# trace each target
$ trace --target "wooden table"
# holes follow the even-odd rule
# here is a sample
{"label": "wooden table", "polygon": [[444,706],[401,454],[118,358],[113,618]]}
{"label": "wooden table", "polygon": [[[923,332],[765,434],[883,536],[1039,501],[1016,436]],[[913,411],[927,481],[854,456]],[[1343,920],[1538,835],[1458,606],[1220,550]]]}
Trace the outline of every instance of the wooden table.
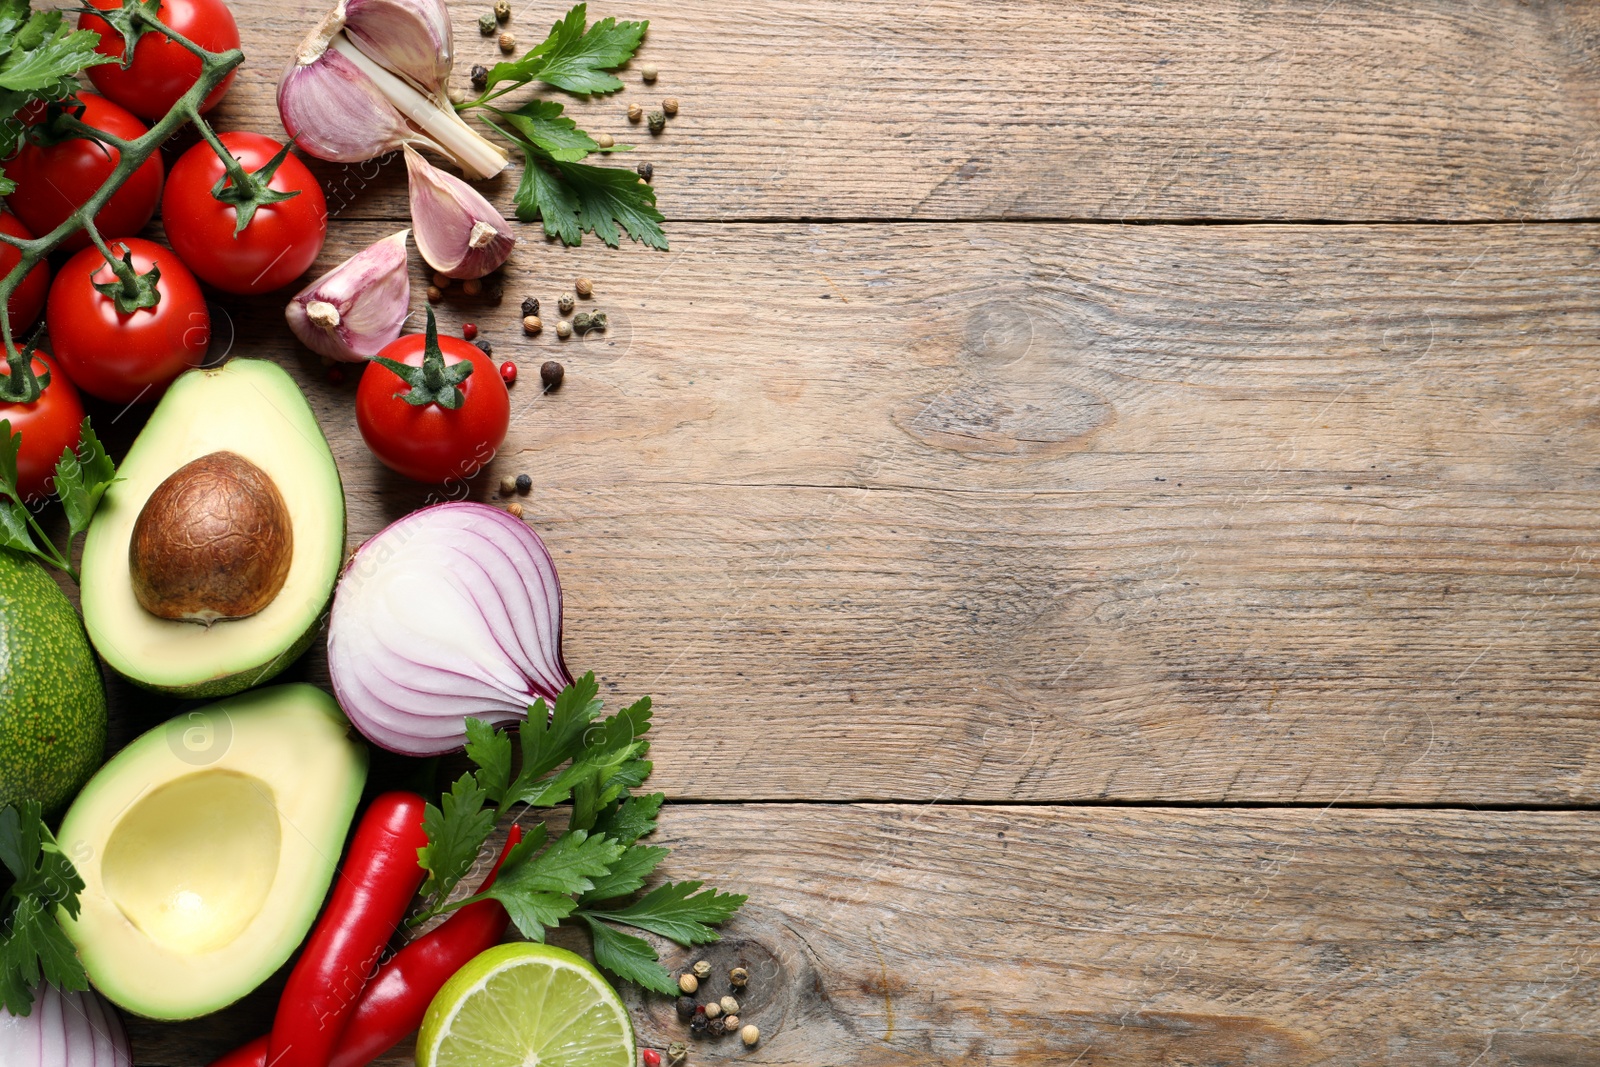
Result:
{"label": "wooden table", "polygon": [[[748,891],[752,902],[711,957],[758,965],[761,1048],[699,1044],[690,1061],[807,1065],[1572,1065],[1600,1063],[1600,685],[1596,679],[1600,484],[1600,7],[1583,3],[1073,2],[706,0],[619,8],[597,1],[591,14],[647,17],[659,84],[572,106],[586,128],[637,143],[654,170],[673,250],[559,248],[524,226],[501,306],[454,296],[440,307],[443,326],[470,321],[523,371],[508,448],[471,491],[486,500],[503,473],[530,472],[529,518],[553,548],[566,589],[569,662],[599,672],[612,699],[656,696],[656,782],[669,793],[670,874]],[[279,299],[227,302],[235,352],[282,361],[310,393],[344,472],[354,545],[429,497],[376,465],[354,429],[351,386],[333,387],[282,327]],[[274,83],[322,0],[237,0],[248,61],[218,124],[277,132]],[[406,223],[403,166],[320,168],[336,212],[319,271]],[[141,1064],[193,1067],[265,1026],[273,987],[218,1016],[179,1027],[132,1024]],[[516,304],[527,294],[547,303],[586,274],[613,329],[581,341],[522,337]],[[625,106],[670,94],[683,110],[659,139],[625,122]],[[458,74],[495,54],[465,2],[457,7]],[[640,1003],[641,1039],[658,1049],[683,1034],[665,1002]],[[119,741],[173,707],[119,691]],[[545,397],[530,382],[548,357],[567,365],[565,388]],[[558,9],[530,7],[511,26],[539,38]],[[508,205],[516,171],[489,186]],[[295,673],[326,680],[316,652]]]}

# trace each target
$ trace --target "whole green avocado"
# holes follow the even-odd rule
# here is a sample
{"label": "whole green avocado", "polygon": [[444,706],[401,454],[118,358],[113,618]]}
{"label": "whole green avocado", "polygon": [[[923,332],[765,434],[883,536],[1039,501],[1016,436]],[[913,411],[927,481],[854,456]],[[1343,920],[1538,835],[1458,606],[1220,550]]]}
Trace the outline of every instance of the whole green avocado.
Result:
{"label": "whole green avocado", "polygon": [[103,760],[107,723],[107,705],[100,672],[79,617],[52,578],[38,564],[7,549],[0,549],[0,808],[27,799],[38,800],[47,812],[70,800]]}

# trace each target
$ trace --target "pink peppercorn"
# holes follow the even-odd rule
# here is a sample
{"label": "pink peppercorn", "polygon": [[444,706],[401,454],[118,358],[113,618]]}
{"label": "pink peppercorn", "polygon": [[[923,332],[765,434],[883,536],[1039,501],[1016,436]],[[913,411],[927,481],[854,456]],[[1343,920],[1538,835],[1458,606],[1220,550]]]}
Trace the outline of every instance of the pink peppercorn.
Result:
{"label": "pink peppercorn", "polygon": [[661,1059],[660,1054],[656,1051],[652,1049],[646,1049],[642,1051],[642,1059],[644,1067],[660,1067]]}
{"label": "pink peppercorn", "polygon": [[500,375],[507,386],[513,385],[516,381],[518,371],[515,363],[511,361],[507,361],[502,363],[499,369]]}
{"label": "pink peppercorn", "polygon": [[467,341],[473,341],[476,337],[478,333],[478,329],[476,325],[472,323],[467,323],[462,326],[462,337]]}

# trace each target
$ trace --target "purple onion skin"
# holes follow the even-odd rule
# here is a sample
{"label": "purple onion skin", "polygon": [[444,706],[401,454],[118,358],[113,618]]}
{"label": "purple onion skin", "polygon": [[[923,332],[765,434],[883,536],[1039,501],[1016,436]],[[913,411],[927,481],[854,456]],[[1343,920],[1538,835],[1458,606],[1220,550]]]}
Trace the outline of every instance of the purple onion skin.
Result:
{"label": "purple onion skin", "polygon": [[132,1067],[132,1057],[127,1037],[116,1012],[93,991],[63,992],[46,984],[37,990],[31,1012],[26,1016],[13,1016],[0,1008],[0,1065],[7,1067]]}
{"label": "purple onion skin", "polygon": [[[549,551],[531,527],[497,507],[473,502],[450,502],[421,509],[394,522],[365,543],[350,560],[336,590],[328,637],[330,675],[335,695],[353,725],[375,746],[404,755],[424,757],[459,751],[465,744],[465,718],[475,717],[497,725],[525,720],[528,706],[541,697],[549,702],[574,681],[561,649],[563,603],[558,574]],[[398,567],[394,554],[419,534],[450,535],[458,554],[427,561],[425,573],[442,584],[478,559],[492,557],[486,566],[512,567],[523,582],[540,585],[543,596],[534,596],[514,582],[484,583],[467,595],[488,626],[489,610],[478,605],[517,601],[553,633],[553,648],[539,643],[532,671],[507,650],[508,646],[526,652],[517,632],[498,630],[480,648],[518,676],[514,695],[483,696],[494,683],[471,673],[474,665],[443,656],[429,657],[430,634],[413,635],[406,646],[417,650],[409,660],[389,647],[373,648],[376,632],[360,609],[358,583],[372,580],[385,568]],[[458,546],[491,543],[474,551]],[[514,559],[504,552],[504,545],[519,555]]]}

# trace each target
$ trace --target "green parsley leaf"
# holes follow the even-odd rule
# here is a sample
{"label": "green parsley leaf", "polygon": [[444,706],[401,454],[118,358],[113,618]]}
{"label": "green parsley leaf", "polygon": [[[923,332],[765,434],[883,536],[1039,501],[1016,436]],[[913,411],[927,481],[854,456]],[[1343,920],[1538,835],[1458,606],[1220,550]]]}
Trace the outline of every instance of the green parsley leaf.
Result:
{"label": "green parsley leaf", "polygon": [[565,116],[563,106],[555,101],[533,100],[514,111],[495,111],[515,128],[523,138],[542,149],[553,159],[563,161],[580,161],[589,154],[599,150],[599,145],[585,132],[578,128],[574,120]]}
{"label": "green parsley leaf", "polygon": [[507,802],[527,802],[526,797],[541,792],[545,776],[583,751],[585,731],[603,706],[598,696],[598,682],[590,671],[557,696],[556,705],[552,712],[541,698],[536,701],[519,730],[522,764],[515,780],[507,790]]}
{"label": "green parsley leaf", "polygon": [[593,888],[592,878],[606,874],[623,852],[623,847],[602,835],[591,835],[582,830],[572,830],[562,835],[547,849],[534,858],[514,867],[503,866],[493,889],[516,893],[537,892],[551,892],[569,894],[584,893]]}
{"label": "green parsley leaf", "polygon": [[78,72],[91,66],[114,61],[112,57],[100,55],[94,51],[100,36],[92,31],[74,29],[65,22],[62,11],[53,10],[28,13],[28,4],[23,0],[7,0],[0,12],[0,41],[6,42],[0,48],[0,88],[15,93],[30,93],[55,99],[76,88],[69,84]]}
{"label": "green parsley leaf", "polygon": [[634,171],[560,160],[519,134],[500,127],[523,152],[525,165],[522,179],[513,198],[519,221],[542,220],[546,235],[559,237],[567,245],[580,245],[582,232],[594,232],[607,246],[618,247],[621,227],[635,241],[660,250],[668,250],[668,240],[660,225],[666,220],[657,208],[655,190]]}
{"label": "green parsley leaf", "polygon": [[90,425],[90,419],[86,416],[81,425],[79,443],[76,450],[64,448],[55,470],[54,491],[62,503],[69,522],[69,537],[75,537],[86,530],[106,490],[115,478],[115,467]]}
{"label": "green parsley leaf", "polygon": [[633,845],[627,848],[607,873],[594,879],[593,888],[582,896],[579,903],[586,905],[597,902],[610,900],[635,892],[643,886],[645,880],[671,851],[665,847]]}
{"label": "green parsley leaf", "polygon": [[498,63],[488,71],[486,88],[507,81],[522,83],[537,80],[578,95],[615,92],[623,87],[621,80],[608,72],[628,62],[635,53],[648,27],[648,22],[620,22],[610,17],[586,28],[586,4],[580,3],[554,24],[548,37],[518,60]]}
{"label": "green parsley leaf", "polygon": [[580,916],[588,925],[592,935],[595,960],[598,965],[621,978],[635,982],[648,989],[664,994],[676,996],[679,990],[671,975],[659,962],[656,952],[649,943],[640,938],[620,932],[599,921],[592,915],[580,912]]}
{"label": "green parsley leaf", "polygon": [[607,919],[654,932],[687,946],[717,941],[720,936],[706,924],[718,924],[730,918],[747,899],[745,895],[723,893],[711,888],[698,893],[703,883],[698,880],[679,883],[665,883],[627,907],[600,913]]}
{"label": "green parsley leaf", "polygon": [[543,942],[545,929],[557,925],[575,909],[577,903],[570,896],[549,892],[518,893],[497,891],[497,886],[484,896],[498,900],[506,909],[512,921],[522,936],[529,940]]}
{"label": "green parsley leaf", "polygon": [[429,804],[425,806],[424,826],[429,843],[418,850],[419,863],[428,873],[421,890],[423,898],[436,903],[442,901],[468,871],[494,826],[495,810],[483,807],[487,794],[472,773],[462,775],[442,798],[440,807]]}
{"label": "green parsley leaf", "polygon": [[466,741],[465,754],[478,768],[476,778],[491,803],[498,805],[503,802],[510,778],[512,748],[510,737],[485,721],[470,717],[465,720]]}
{"label": "green parsley leaf", "polygon": [[29,530],[25,506],[13,500],[0,500],[0,546],[39,557],[48,561],[37,549]]}
{"label": "green parsley leaf", "polygon": [[624,799],[616,806],[598,816],[593,832],[605,834],[622,844],[631,845],[639,839],[653,832],[656,828],[658,815],[665,799],[663,792],[641,796],[632,796]]}
{"label": "green parsley leaf", "polygon": [[12,1015],[26,1015],[31,1011],[33,991],[43,980],[66,990],[88,989],[87,977],[71,943],[53,914],[58,907],[74,918],[79,912],[78,897],[85,885],[42,820],[40,804],[28,800],[0,811],[0,858],[12,881],[0,905],[0,1002]]}

